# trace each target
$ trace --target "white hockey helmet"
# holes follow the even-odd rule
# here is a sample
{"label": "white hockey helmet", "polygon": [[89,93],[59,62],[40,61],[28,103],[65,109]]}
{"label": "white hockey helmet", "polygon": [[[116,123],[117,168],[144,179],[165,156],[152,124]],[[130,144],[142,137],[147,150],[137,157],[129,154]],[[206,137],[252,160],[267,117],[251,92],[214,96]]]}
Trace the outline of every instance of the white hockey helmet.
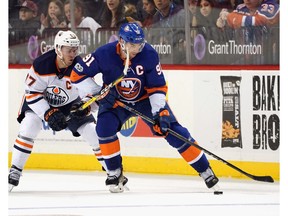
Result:
{"label": "white hockey helmet", "polygon": [[[74,47],[78,47],[80,45],[80,41],[77,36],[76,34],[69,30],[65,31],[60,30],[56,35],[54,41],[54,45],[55,51],[57,55],[61,55],[58,57],[62,58],[62,54],[61,50],[62,46]],[[58,50],[58,54],[57,52]]]}

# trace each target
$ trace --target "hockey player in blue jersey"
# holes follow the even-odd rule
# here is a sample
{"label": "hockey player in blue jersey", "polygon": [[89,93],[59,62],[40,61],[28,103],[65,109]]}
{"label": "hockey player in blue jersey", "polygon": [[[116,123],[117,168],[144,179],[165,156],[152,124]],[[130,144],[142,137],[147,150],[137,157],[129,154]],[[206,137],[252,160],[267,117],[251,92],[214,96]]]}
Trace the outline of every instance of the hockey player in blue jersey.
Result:
{"label": "hockey player in blue jersey", "polygon": [[[104,169],[107,169],[101,154],[97,135],[95,129],[96,124],[93,115],[88,115],[81,119],[71,118],[67,123],[66,119],[74,102],[81,100],[79,96],[80,92],[71,84],[70,77],[70,73],[76,62],[75,58],[77,55],[80,42],[76,34],[70,31],[59,31],[55,37],[54,45],[55,49],[49,51],[35,59],[26,77],[25,84],[25,90],[24,99],[20,109],[20,114],[17,119],[20,124],[19,132],[13,147],[12,158],[12,165],[9,172],[8,179],[8,188],[9,192],[16,186],[17,186],[25,164],[33,149],[34,141],[41,129],[42,125],[42,121],[46,121],[52,130],[59,131],[66,128],[70,130],[74,136],[82,136],[85,141],[87,141],[92,148],[96,157],[99,161]],[[98,106],[95,106],[90,109],[98,109]],[[85,92],[80,93],[85,95]]]}
{"label": "hockey player in blue jersey", "polygon": [[[129,68],[126,76],[117,84],[113,87],[105,97],[98,101],[99,107],[96,130],[99,138],[100,149],[109,171],[106,184],[111,192],[122,192],[123,190],[123,172],[122,162],[119,139],[116,133],[120,130],[123,123],[134,114],[119,106],[114,102],[117,100],[127,104],[147,116],[154,119],[156,125],[146,122],[154,133],[164,137],[169,144],[176,149],[188,164],[195,169],[204,180],[208,188],[215,186],[219,180],[214,174],[204,153],[204,152],[180,140],[167,132],[167,127],[182,135],[193,142],[197,143],[192,137],[187,129],[182,126],[176,119],[166,100],[167,87],[164,75],[159,60],[159,56],[153,47],[145,42],[144,33],[140,26],[135,23],[127,23],[122,25],[119,31],[119,40],[102,46],[92,53],[82,59],[78,58],[78,61],[71,73],[70,79],[77,88],[89,90],[92,95],[99,92],[98,87],[93,78],[97,73],[102,73],[103,82],[105,87],[122,75],[127,52],[129,52],[130,60]],[[82,109],[74,109],[82,106],[84,102],[78,102],[71,111],[75,115],[80,116],[84,113]]]}

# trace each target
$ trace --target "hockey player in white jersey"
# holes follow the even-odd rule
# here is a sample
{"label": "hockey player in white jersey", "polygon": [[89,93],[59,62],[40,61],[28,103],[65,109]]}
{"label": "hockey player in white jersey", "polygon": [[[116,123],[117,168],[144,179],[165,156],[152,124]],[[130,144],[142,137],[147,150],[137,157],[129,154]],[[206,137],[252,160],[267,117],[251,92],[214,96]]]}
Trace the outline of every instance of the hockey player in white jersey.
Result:
{"label": "hockey player in white jersey", "polygon": [[[76,34],[71,31],[59,31],[55,37],[54,46],[55,49],[49,51],[35,59],[25,79],[25,91],[23,103],[21,105],[20,112],[17,120],[20,124],[19,132],[13,147],[12,158],[12,162],[8,177],[9,193],[13,188],[19,184],[19,180],[26,162],[32,151],[34,141],[41,129],[42,125],[42,121],[46,121],[52,130],[56,131],[60,131],[67,128],[71,131],[74,136],[82,136],[85,141],[89,143],[102,167],[107,170],[105,163],[102,157],[95,128],[97,122],[87,109],[83,111],[86,115],[85,118],[78,118],[74,115],[68,122],[67,119],[71,108],[76,101],[81,101],[78,90],[71,84],[70,77],[71,70],[73,69],[78,53],[78,49],[80,42]],[[90,109],[97,109],[96,102],[95,105]]]}

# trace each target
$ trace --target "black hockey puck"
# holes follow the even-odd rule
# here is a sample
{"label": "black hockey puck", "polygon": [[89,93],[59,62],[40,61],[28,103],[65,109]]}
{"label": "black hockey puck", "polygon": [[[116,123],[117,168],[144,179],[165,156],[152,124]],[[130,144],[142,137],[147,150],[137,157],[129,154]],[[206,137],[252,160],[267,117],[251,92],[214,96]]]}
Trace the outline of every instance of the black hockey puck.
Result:
{"label": "black hockey puck", "polygon": [[222,195],[223,193],[223,191],[214,191],[214,195]]}

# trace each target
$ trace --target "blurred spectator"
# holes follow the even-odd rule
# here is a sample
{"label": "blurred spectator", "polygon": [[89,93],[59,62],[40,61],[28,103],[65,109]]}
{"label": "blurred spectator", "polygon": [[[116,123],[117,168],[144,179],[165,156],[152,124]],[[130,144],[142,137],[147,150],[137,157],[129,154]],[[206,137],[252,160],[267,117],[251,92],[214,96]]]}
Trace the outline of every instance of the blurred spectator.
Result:
{"label": "blurred spectator", "polygon": [[153,27],[171,27],[169,28],[185,27],[185,21],[184,23],[185,17],[185,12],[182,6],[180,5],[175,4],[172,0],[154,0],[155,5],[157,9],[157,11],[154,16],[153,21]]}
{"label": "blurred spectator", "polygon": [[171,47],[171,56],[173,56],[173,59],[169,60],[171,63],[180,64],[185,63],[186,58],[185,57],[186,53],[185,40],[185,12],[181,4],[177,5],[171,0],[154,0],[155,5],[157,10],[153,17],[153,24],[151,25],[150,32],[152,29],[153,35],[152,33],[150,41],[154,44],[158,44]]}
{"label": "blurred spectator", "polygon": [[101,17],[102,11],[103,11],[106,4],[106,0],[82,0],[82,1],[85,6],[86,12],[86,16],[92,17],[97,23],[100,23],[101,19]]}
{"label": "blurred spectator", "polygon": [[[216,0],[198,0],[197,7],[199,8],[200,12],[199,14],[198,12],[198,17],[197,22],[198,26],[199,26],[209,29],[207,28],[212,28],[216,27],[216,22],[220,12],[215,1]],[[213,36],[210,36],[210,38],[213,38]],[[204,35],[207,35],[208,37],[208,33]]]}
{"label": "blurred spectator", "polygon": [[106,3],[106,7],[105,7],[101,17],[101,26],[105,28],[119,28],[122,23],[129,22],[137,21],[140,23],[138,20],[136,8],[132,5],[131,4],[125,5],[125,0],[107,0]]}
{"label": "blurred spectator", "polygon": [[38,15],[37,17],[38,8],[36,4],[32,1],[30,0],[26,0],[28,1],[24,1],[21,5],[17,5],[19,17],[18,20],[10,20],[9,27],[9,40],[10,44],[12,44],[16,42],[27,42],[32,35],[35,36],[39,36],[40,22]]}
{"label": "blurred spectator", "polygon": [[66,28],[67,26],[67,24],[65,18],[64,10],[64,6],[61,0],[50,0],[47,11],[47,15],[41,14],[40,21],[41,19],[41,32],[46,28]]}
{"label": "blurred spectator", "polygon": [[188,6],[189,12],[191,32],[191,38],[194,39],[197,33],[197,24],[198,26],[197,18],[198,16],[197,11],[198,13],[197,6],[198,0],[188,0]]}
{"label": "blurred spectator", "polygon": [[33,2],[37,4],[38,8],[38,15],[44,14],[47,15],[47,10],[49,3],[49,1],[47,0],[33,0]]}
{"label": "blurred spectator", "polygon": [[[94,35],[95,34],[97,29],[101,27],[92,17],[86,16],[85,9],[85,7],[82,0],[74,0],[74,15],[75,27],[78,28],[90,28]],[[71,28],[71,17],[70,4],[70,0],[66,0],[64,4],[64,7],[65,15],[69,23],[68,22],[68,27]]]}
{"label": "blurred spectator", "polygon": [[[217,26],[222,29],[227,23],[229,27],[236,29],[243,27],[260,26],[271,26],[279,24],[279,4],[277,4],[276,0],[244,0],[244,3],[237,6],[237,7],[234,11],[230,13],[224,9],[222,10],[219,17],[217,21]],[[263,6],[265,3],[265,7]]]}
{"label": "blurred spectator", "polygon": [[[96,35],[97,28],[101,28],[101,25],[95,21],[92,17],[88,16],[86,16],[86,8],[83,1],[81,0],[74,0],[74,11],[73,15],[74,15],[75,28],[81,29],[82,28],[77,34],[81,40],[81,44],[87,45],[89,49],[93,49],[91,48],[94,47]],[[68,27],[71,28],[71,16],[72,12],[70,9],[70,0],[66,0],[64,4],[64,9],[66,18],[68,22]]]}
{"label": "blurred spectator", "polygon": [[[192,14],[190,15],[196,16],[197,12],[197,4],[199,0],[188,0],[188,6],[189,12]],[[191,22],[192,24],[192,21]]]}
{"label": "blurred spectator", "polygon": [[142,23],[147,15],[147,14],[143,8],[143,4],[142,0],[138,0],[136,5],[137,15],[138,20]]}
{"label": "blurred spectator", "polygon": [[143,8],[143,9],[146,13],[146,17],[145,15],[143,22],[142,20],[142,26],[145,27],[150,27],[152,25],[153,21],[153,17],[156,12],[156,7],[154,1],[155,0],[142,0]]}
{"label": "blurred spectator", "polygon": [[124,5],[125,11],[125,15],[129,17],[129,16],[138,21],[139,20],[136,6],[135,0],[125,0],[124,3],[125,1]]}
{"label": "blurred spectator", "polygon": [[15,7],[19,9],[19,16],[18,20],[10,20],[9,27],[9,63],[22,64],[27,64],[31,63],[33,59],[38,53],[37,44],[35,42],[40,34],[39,32],[40,26],[40,21],[37,15],[38,9],[37,5],[31,0],[23,1],[23,2]]}
{"label": "blurred spectator", "polygon": [[[207,51],[204,55],[199,55],[201,54],[200,50],[202,50],[206,45],[206,48],[208,44],[212,39],[215,43],[219,43],[222,34],[219,30],[216,25],[216,21],[218,17],[219,13],[219,9],[217,4],[215,0],[198,0],[197,5],[197,9],[199,9],[199,13],[197,13],[197,35],[198,36],[194,37],[194,42],[195,46],[193,48],[194,53],[198,61],[201,61],[202,64],[207,64],[205,63],[213,64],[217,63],[217,59],[209,54]],[[201,41],[199,37],[203,38],[203,42],[206,44],[201,44],[196,41]]]}
{"label": "blurred spectator", "polygon": [[227,26],[235,31],[234,35],[236,43],[241,44],[246,44],[261,45],[263,52],[271,54],[264,57],[267,58],[263,60],[263,57],[260,52],[258,55],[250,55],[248,54],[244,55],[244,60],[246,64],[252,64],[275,63],[279,52],[279,28],[273,28],[275,27],[279,27],[279,17],[280,13],[279,8],[279,4],[277,4],[276,0],[244,0],[244,3],[237,6],[237,7],[234,11],[229,13],[229,12],[223,8],[217,20],[217,25],[219,28],[223,28]]}

